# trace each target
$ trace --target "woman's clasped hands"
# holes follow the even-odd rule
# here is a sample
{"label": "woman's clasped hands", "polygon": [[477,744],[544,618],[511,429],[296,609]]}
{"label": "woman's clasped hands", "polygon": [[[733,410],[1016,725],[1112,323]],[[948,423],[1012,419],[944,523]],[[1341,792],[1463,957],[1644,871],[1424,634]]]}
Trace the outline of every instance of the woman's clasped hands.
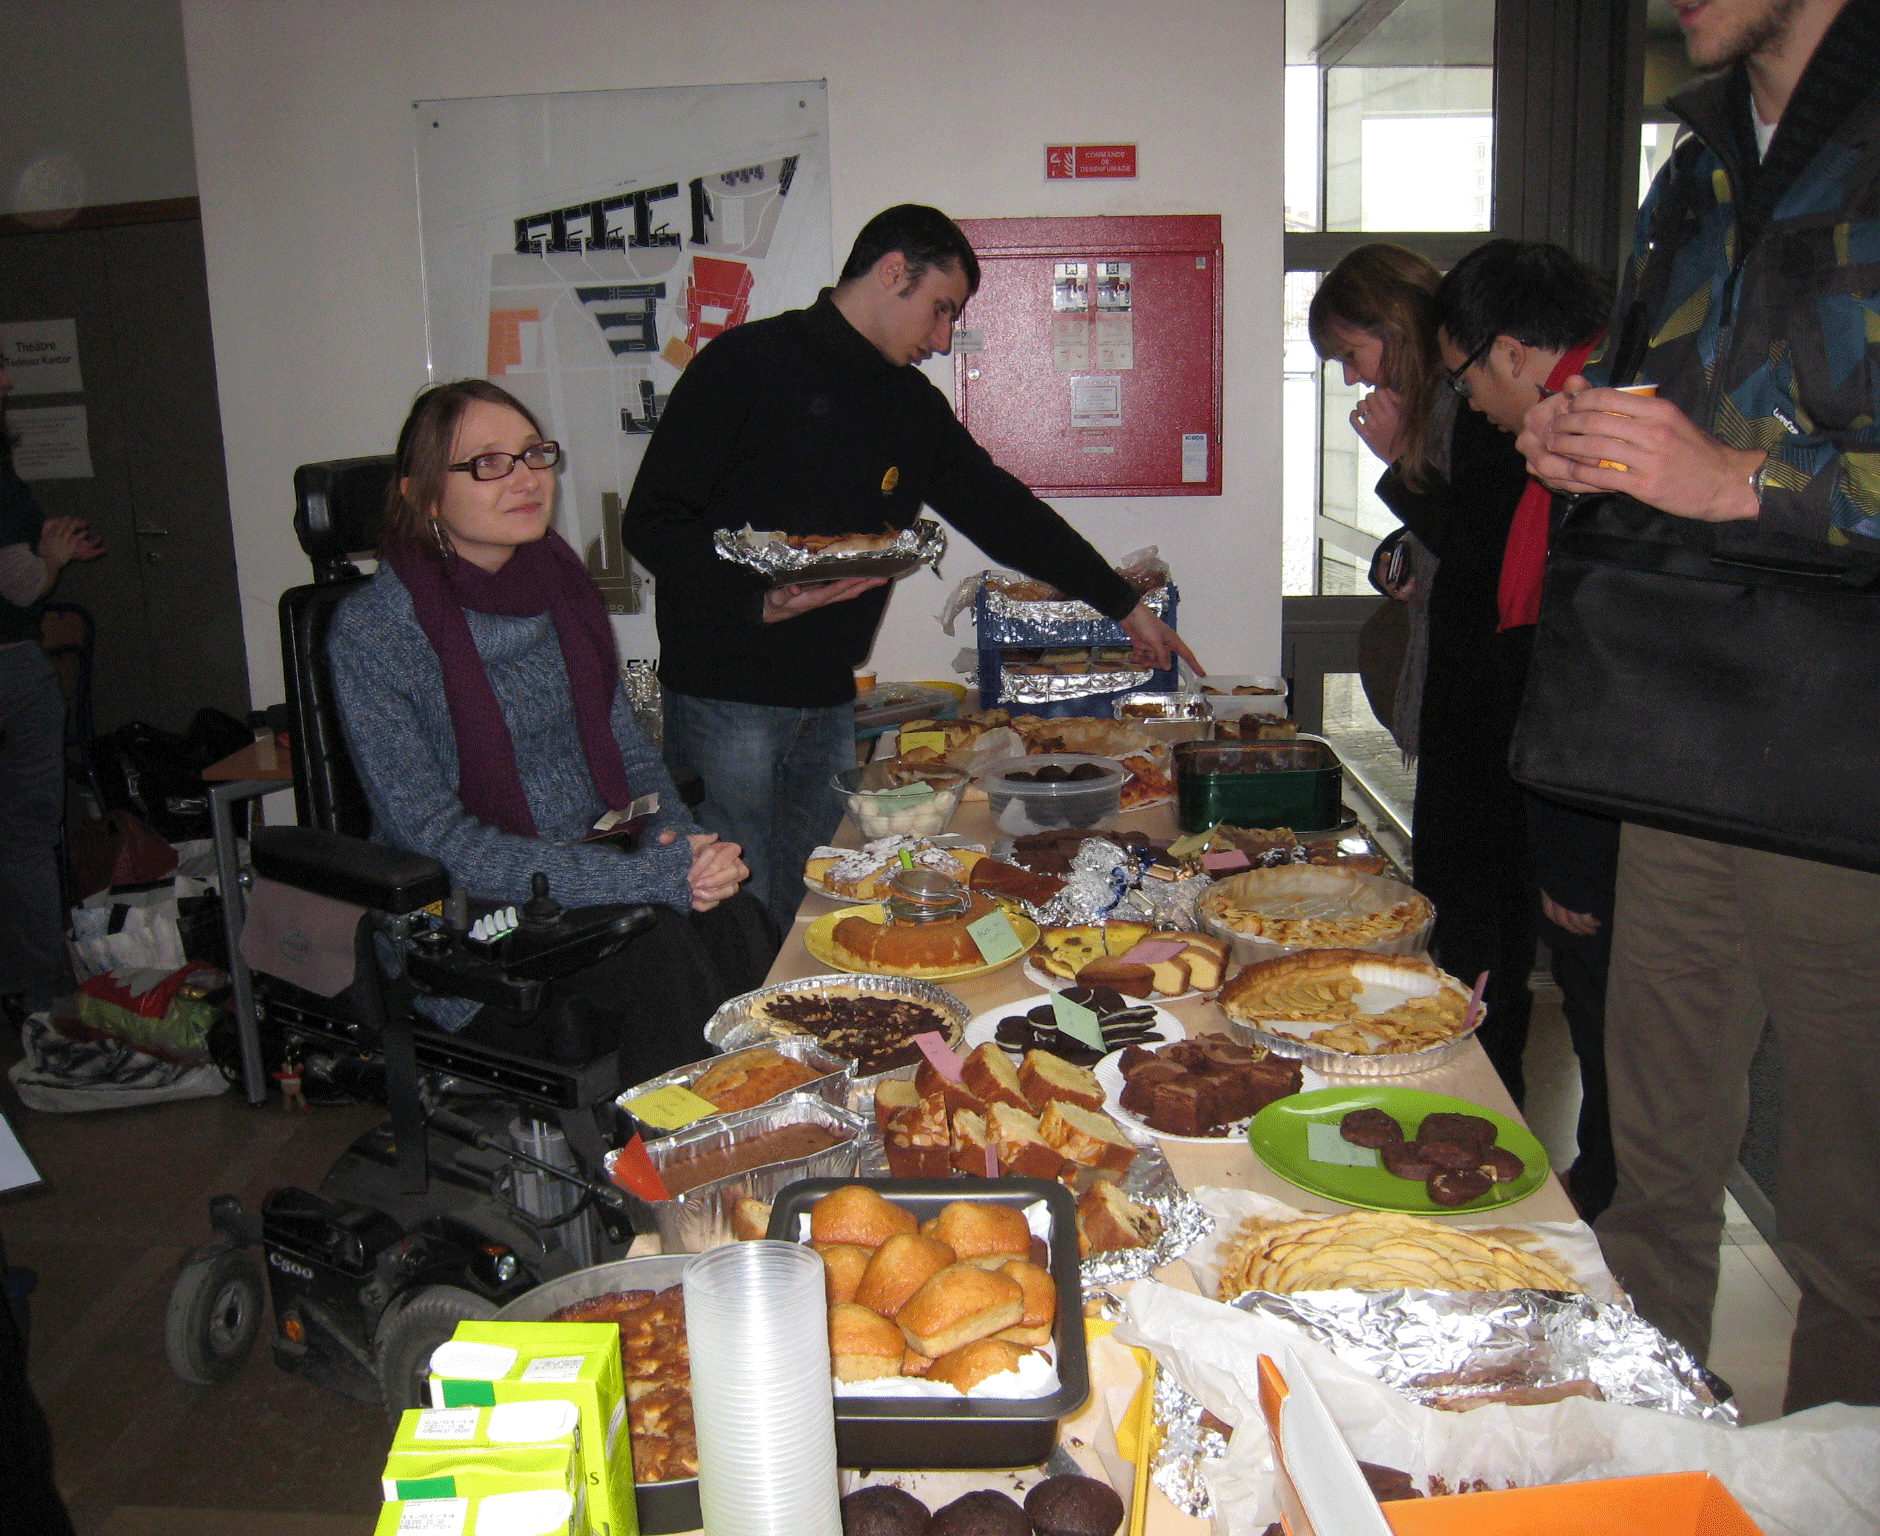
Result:
{"label": "woman's clasped hands", "polygon": [[[740,845],[720,841],[716,834],[708,833],[686,834],[693,854],[688,879],[692,895],[691,908],[699,913],[710,910],[734,894],[750,873],[742,858]],[[671,846],[679,835],[670,829],[659,834],[658,842],[663,846]]]}

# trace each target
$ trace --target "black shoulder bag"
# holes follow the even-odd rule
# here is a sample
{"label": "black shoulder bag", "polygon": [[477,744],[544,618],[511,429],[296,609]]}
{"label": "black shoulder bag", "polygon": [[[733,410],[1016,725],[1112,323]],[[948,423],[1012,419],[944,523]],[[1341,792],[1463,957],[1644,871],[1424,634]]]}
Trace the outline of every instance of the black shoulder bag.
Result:
{"label": "black shoulder bag", "polygon": [[[1880,555],[1770,536],[1751,524],[1713,524],[1672,516],[1619,493],[1574,498],[1552,542],[1527,686],[1509,757],[1514,778],[1552,799],[1635,823],[1828,863],[1880,872]],[[1615,356],[1614,384],[1633,379],[1647,347],[1651,318],[1664,297],[1687,202],[1688,167],[1680,167],[1654,220],[1647,259]]]}

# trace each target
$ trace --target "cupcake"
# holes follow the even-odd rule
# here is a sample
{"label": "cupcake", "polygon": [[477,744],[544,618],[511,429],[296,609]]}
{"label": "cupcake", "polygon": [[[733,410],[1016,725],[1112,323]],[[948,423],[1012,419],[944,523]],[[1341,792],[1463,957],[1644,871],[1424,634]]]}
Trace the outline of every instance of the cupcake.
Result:
{"label": "cupcake", "polygon": [[1123,1522],[1125,1511],[1121,1498],[1108,1484],[1085,1476],[1067,1474],[1054,1476],[1036,1485],[1028,1494],[1023,1507],[1038,1536],[1113,1536]]}

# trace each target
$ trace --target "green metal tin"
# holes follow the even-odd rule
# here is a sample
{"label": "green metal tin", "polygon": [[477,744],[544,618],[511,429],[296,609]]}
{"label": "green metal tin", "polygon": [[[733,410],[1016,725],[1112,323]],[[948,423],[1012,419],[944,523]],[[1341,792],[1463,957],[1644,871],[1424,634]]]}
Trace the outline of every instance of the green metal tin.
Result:
{"label": "green metal tin", "polygon": [[1174,745],[1179,825],[1183,832],[1200,832],[1220,823],[1249,828],[1289,827],[1300,832],[1330,830],[1340,825],[1342,808],[1342,763],[1329,743],[1318,737],[1301,737],[1294,741],[1228,742],[1181,742]]}

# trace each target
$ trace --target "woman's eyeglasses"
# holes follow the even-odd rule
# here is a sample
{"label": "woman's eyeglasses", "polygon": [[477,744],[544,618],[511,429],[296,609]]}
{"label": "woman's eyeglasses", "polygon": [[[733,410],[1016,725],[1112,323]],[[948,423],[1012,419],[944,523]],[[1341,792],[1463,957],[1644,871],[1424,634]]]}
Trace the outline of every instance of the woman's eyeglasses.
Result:
{"label": "woman's eyeglasses", "polygon": [[1447,381],[1450,388],[1463,400],[1471,399],[1471,389],[1465,377],[1466,373],[1483,360],[1492,347],[1495,337],[1491,334],[1457,368],[1447,371]]}
{"label": "woman's eyeglasses", "polygon": [[467,472],[477,481],[501,480],[511,474],[518,459],[532,470],[543,470],[558,465],[562,450],[558,442],[546,441],[528,446],[520,455],[501,452],[488,452],[459,463],[450,464],[446,467],[452,472]]}

